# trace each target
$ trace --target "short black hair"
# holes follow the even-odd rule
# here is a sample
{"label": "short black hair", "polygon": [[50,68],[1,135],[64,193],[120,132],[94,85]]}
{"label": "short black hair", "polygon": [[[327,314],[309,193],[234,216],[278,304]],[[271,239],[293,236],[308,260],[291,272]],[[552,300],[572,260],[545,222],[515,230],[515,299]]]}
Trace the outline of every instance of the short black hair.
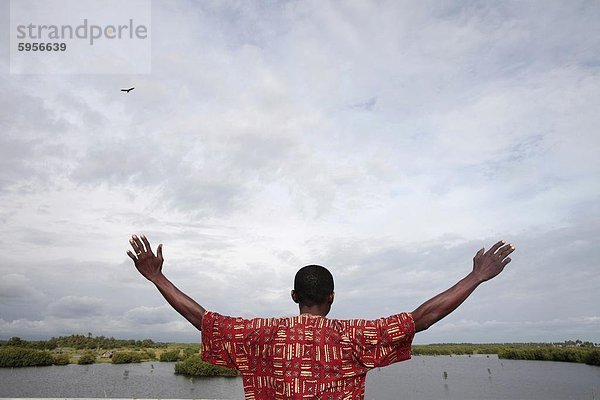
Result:
{"label": "short black hair", "polygon": [[300,269],[296,274],[294,281],[294,289],[296,293],[298,303],[311,307],[311,306],[323,304],[327,301],[327,297],[334,292],[334,283],[332,274],[325,268],[319,265],[309,265]]}

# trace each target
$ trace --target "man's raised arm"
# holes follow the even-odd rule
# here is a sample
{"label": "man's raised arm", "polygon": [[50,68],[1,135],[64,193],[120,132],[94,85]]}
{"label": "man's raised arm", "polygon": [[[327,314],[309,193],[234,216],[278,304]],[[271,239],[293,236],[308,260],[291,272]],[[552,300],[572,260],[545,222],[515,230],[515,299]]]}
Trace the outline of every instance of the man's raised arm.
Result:
{"label": "man's raised arm", "polygon": [[162,253],[162,244],[158,244],[157,255],[153,253],[150,245],[146,237],[142,235],[141,240],[134,234],[130,240],[130,242],[135,253],[127,251],[128,256],[134,261],[136,267],[140,273],[155,285],[163,296],[171,306],[199,330],[201,330],[202,320],[206,310],[192,299],[172,284],[162,273],[162,267],[164,260]]}
{"label": "man's raised arm", "polygon": [[480,284],[498,275],[511,260],[508,255],[512,253],[515,249],[514,245],[501,241],[492,246],[486,253],[483,248],[478,251],[473,260],[474,262],[473,271],[451,288],[427,301],[412,312],[416,332],[422,331],[427,329],[432,325],[440,320],[456,309]]}

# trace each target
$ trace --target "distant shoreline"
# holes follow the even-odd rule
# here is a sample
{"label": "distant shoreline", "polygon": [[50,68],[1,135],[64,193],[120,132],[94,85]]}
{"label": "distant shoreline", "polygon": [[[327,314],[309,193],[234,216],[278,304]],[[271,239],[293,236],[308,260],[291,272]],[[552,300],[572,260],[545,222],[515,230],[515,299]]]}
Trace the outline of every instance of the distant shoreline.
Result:
{"label": "distant shoreline", "polygon": [[[0,341],[0,367],[19,367],[76,364],[109,363],[117,364],[149,361],[166,362],[179,362],[176,367],[176,373],[194,376],[231,376],[236,374],[233,370],[217,368],[200,360],[201,344],[163,343],[155,342],[150,339],[138,340],[120,340],[103,336],[95,337],[89,335],[75,335],[53,338],[46,341],[28,341],[15,337],[5,341]],[[412,355],[461,355],[494,354],[503,359],[553,361],[581,363],[600,366],[600,344],[577,340],[558,343],[494,343],[484,344],[462,343],[452,343],[421,345],[412,345]]]}

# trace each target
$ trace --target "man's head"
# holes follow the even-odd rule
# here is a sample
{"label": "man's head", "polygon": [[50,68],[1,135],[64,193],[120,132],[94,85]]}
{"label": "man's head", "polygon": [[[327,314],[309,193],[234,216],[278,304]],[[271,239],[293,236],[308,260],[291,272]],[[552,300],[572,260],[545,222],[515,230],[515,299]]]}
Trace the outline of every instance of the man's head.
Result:
{"label": "man's head", "polygon": [[294,288],[292,295],[293,300],[302,307],[317,307],[322,306],[330,307],[333,301],[334,293],[334,283],[332,274],[324,267],[317,265],[309,265],[300,269],[297,273],[294,280]]}

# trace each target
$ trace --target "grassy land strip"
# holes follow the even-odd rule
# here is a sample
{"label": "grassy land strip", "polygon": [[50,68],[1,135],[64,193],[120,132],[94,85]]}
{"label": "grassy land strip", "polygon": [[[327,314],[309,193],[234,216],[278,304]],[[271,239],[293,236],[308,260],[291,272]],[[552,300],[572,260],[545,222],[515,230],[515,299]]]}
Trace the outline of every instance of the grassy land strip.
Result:
{"label": "grassy land strip", "polygon": [[123,340],[103,337],[93,337],[89,333],[88,336],[80,335],[63,336],[45,341],[28,341],[15,337],[5,341],[0,341],[0,367],[55,365],[105,363],[124,363],[150,361],[163,361],[170,362],[183,360],[200,352],[200,344],[165,343],[155,342],[150,339],[138,340]]}
{"label": "grassy land strip", "polygon": [[600,347],[589,344],[585,346],[581,346],[565,344],[535,343],[481,344],[470,344],[448,344],[414,345],[411,352],[416,355],[461,355],[484,354],[497,354],[499,358],[507,359],[526,360],[555,361],[583,363],[600,366]]}
{"label": "grassy land strip", "polygon": [[[200,344],[158,343],[150,339],[138,340],[118,340],[113,338],[95,337],[76,335],[55,338],[45,341],[29,342],[16,337],[6,341],[0,341],[0,367],[40,366],[47,365],[64,365],[70,363],[86,364],[93,363],[135,363],[145,361],[183,362],[192,359],[186,363],[178,363],[179,373],[194,376],[201,374],[205,376],[223,375],[229,377],[231,372],[199,363]],[[497,354],[499,358],[525,360],[541,360],[585,363],[591,365],[600,366],[600,345],[578,340],[558,343],[521,343],[475,344],[467,343],[449,344],[416,345],[411,349],[414,355],[452,355]]]}
{"label": "grassy land strip", "polygon": [[538,348],[511,348],[501,350],[498,354],[499,358],[525,360],[559,361],[564,362],[584,363],[590,365],[600,366],[600,348],[558,348],[540,347]]}

